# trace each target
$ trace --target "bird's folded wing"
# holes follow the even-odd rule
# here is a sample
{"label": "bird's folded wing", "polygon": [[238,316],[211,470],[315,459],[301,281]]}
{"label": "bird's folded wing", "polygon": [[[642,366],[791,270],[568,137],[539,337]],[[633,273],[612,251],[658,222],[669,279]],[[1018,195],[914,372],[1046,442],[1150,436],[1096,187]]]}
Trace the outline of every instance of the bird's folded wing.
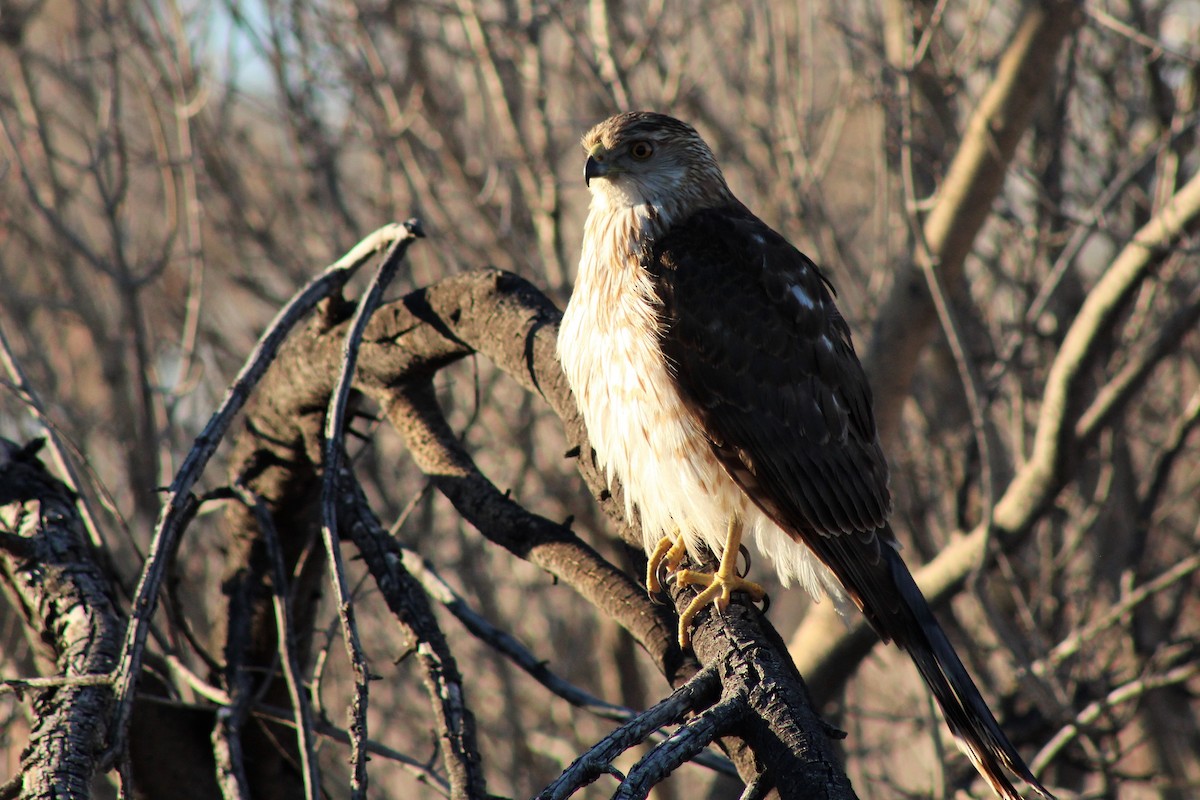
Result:
{"label": "bird's folded wing", "polygon": [[852,346],[849,329],[836,308],[827,282],[811,261],[741,205],[704,210],[672,227],[645,259],[662,305],[660,343],[682,396],[700,420],[725,468],[751,498],[791,536],[805,541],[855,596],[861,594],[879,569],[880,536],[891,536],[885,525],[890,508],[886,462],[877,440],[867,380]]}

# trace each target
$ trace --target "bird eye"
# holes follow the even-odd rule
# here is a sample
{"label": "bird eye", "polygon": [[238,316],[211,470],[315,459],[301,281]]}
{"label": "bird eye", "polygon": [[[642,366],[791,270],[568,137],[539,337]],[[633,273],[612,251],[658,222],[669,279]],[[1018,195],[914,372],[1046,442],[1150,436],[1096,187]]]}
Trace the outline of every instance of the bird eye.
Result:
{"label": "bird eye", "polygon": [[653,152],[653,147],[647,142],[643,141],[639,141],[632,144],[629,151],[631,156],[637,160],[644,160],[650,157]]}

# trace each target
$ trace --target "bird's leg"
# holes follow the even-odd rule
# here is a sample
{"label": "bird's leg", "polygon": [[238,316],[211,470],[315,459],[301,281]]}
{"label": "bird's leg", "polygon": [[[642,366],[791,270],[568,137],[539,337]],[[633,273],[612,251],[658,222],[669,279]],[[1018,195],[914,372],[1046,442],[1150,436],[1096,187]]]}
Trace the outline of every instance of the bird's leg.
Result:
{"label": "bird's leg", "polygon": [[646,586],[649,593],[654,594],[661,592],[663,588],[658,576],[661,567],[665,566],[667,574],[675,573],[686,554],[686,549],[683,537],[676,528],[674,535],[664,536],[657,544],[648,561]]}
{"label": "bird's leg", "polygon": [[729,606],[732,593],[739,591],[746,592],[756,601],[763,599],[767,594],[761,585],[746,580],[737,574],[737,562],[740,550],[743,530],[740,520],[735,516],[730,518],[725,542],[719,566],[715,573],[706,573],[685,569],[677,571],[675,578],[679,586],[702,585],[706,587],[686,608],[680,617],[679,640],[681,647],[686,647],[690,641],[690,629],[692,621],[706,603],[711,601],[720,613]]}

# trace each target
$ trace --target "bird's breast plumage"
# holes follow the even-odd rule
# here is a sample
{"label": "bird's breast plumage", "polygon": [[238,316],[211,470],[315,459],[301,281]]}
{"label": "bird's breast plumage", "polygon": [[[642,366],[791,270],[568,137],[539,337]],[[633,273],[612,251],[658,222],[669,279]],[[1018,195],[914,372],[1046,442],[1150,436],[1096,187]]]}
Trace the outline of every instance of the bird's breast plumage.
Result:
{"label": "bird's breast plumage", "polygon": [[665,535],[679,532],[694,557],[703,545],[720,554],[731,517],[737,516],[762,553],[772,558],[785,584],[795,578],[816,597],[823,592],[840,599],[843,591],[831,574],[812,554],[773,523],[731,478],[715,454],[702,423],[682,397],[660,343],[664,321],[652,279],[642,262],[655,234],[671,226],[668,210],[638,205],[623,209],[594,207],[589,217],[576,285],[562,322],[558,339],[558,354],[587,426],[596,457],[610,479],[619,479],[624,489],[627,516],[638,510],[647,552]]}

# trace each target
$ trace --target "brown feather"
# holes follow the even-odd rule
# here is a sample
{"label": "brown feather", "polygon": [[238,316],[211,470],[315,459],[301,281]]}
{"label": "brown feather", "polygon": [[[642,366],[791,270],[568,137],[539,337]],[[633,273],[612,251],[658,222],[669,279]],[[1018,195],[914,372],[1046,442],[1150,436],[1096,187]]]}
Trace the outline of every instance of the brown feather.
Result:
{"label": "brown feather", "polygon": [[1012,771],[1047,799],[1052,795],[1035,779],[994,718],[895,549],[895,539],[886,521],[890,508],[886,462],[878,443],[871,407],[871,394],[848,329],[817,266],[738,203],[700,211],[670,227],[657,241],[646,264],[663,306],[659,342],[682,396],[708,432],[714,453],[747,495],[784,530],[813,551],[836,576],[880,636],[909,652],[963,749],[997,795],[1010,800],[1020,798],[1004,771]]}

